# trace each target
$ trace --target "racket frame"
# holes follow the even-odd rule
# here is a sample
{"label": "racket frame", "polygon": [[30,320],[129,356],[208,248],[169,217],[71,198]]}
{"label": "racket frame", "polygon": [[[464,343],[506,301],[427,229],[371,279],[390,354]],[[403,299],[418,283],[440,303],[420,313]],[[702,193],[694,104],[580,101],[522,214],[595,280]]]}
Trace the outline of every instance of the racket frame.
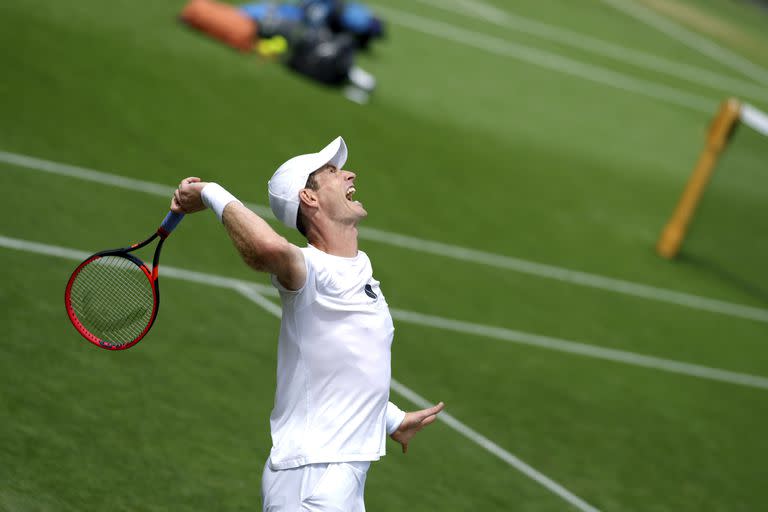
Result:
{"label": "racket frame", "polygon": [[[160,254],[165,240],[185,215],[170,212],[155,233],[145,240],[127,247],[106,250],[95,253],[82,262],[72,273],[65,289],[65,305],[70,321],[79,333],[89,342],[101,348],[114,351],[127,349],[135,345],[148,333],[155,321],[159,310],[160,294],[158,275]],[[115,256],[124,258],[130,261],[140,269],[148,279],[154,296],[152,313],[149,321],[143,331],[134,339],[126,344],[116,345],[100,338],[87,330],[77,317],[71,303],[71,289],[78,275],[86,265],[106,256]],[[154,241],[159,236],[160,240],[154,252],[151,271],[141,259],[130,253],[146,246]]]}

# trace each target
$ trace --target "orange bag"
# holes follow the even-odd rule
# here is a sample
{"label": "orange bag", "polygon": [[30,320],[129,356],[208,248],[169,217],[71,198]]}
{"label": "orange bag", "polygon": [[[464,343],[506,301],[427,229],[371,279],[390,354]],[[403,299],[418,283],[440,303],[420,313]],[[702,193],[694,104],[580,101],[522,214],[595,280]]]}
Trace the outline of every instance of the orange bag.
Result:
{"label": "orange bag", "polygon": [[220,3],[213,0],[190,0],[181,13],[180,17],[182,21],[241,51],[252,51],[256,40],[257,30],[256,23],[251,19],[243,14],[236,8],[228,4]]}

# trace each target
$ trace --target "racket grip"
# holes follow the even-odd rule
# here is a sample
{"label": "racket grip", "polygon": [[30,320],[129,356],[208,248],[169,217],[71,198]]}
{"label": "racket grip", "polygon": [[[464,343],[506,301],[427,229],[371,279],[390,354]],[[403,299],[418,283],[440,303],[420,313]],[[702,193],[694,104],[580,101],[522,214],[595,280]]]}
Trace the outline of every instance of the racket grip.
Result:
{"label": "racket grip", "polygon": [[170,210],[158,229],[158,234],[163,238],[169,236],[183,218],[184,214],[180,213],[176,213]]}

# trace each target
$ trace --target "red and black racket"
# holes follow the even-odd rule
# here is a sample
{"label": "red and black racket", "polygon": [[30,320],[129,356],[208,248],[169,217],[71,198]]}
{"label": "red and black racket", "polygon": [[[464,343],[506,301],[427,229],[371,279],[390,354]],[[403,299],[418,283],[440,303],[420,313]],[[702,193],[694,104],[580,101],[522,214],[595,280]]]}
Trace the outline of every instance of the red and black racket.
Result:
{"label": "red and black racket", "polygon": [[[70,320],[79,333],[92,343],[104,349],[119,350],[130,348],[141,340],[151,328],[157,316],[159,304],[158,264],[163,243],[185,215],[179,213],[169,212],[156,232],[144,241],[128,247],[98,252],[81,263],[70,276],[65,293],[65,305]],[[156,247],[151,270],[137,257],[130,253],[148,245],[159,236],[160,240]]]}

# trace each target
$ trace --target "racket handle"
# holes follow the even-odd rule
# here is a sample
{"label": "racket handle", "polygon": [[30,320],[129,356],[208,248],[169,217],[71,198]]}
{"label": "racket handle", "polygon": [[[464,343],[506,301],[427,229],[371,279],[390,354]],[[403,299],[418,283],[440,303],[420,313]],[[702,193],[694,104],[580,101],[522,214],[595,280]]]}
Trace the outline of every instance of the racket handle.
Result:
{"label": "racket handle", "polygon": [[162,222],[157,232],[163,239],[169,236],[183,218],[184,214],[180,213],[176,213],[170,210]]}

